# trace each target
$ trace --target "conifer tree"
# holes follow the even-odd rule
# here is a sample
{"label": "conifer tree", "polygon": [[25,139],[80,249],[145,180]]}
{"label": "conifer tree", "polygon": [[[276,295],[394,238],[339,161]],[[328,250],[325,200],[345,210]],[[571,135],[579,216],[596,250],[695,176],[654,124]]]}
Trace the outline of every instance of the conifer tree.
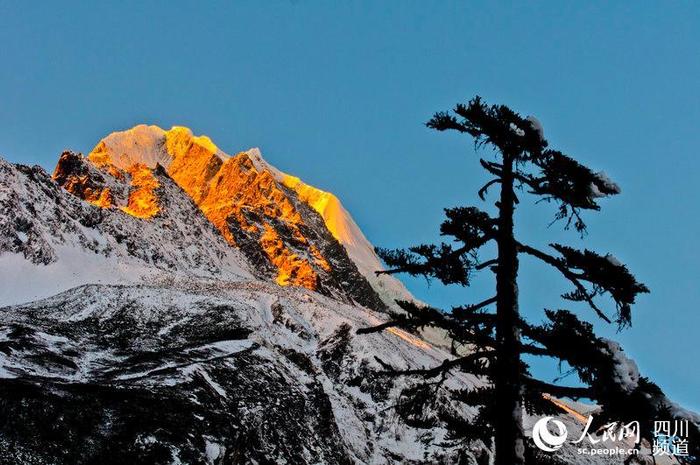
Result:
{"label": "conifer tree", "polygon": [[[596,317],[621,329],[631,325],[631,308],[639,294],[648,292],[647,287],[636,280],[627,267],[612,256],[552,243],[549,250],[542,250],[520,241],[515,234],[516,209],[523,194],[533,195],[537,201],[554,204],[556,208],[555,219],[563,222],[566,229],[573,227],[583,238],[586,226],[581,215],[583,210],[600,210],[599,199],[621,193],[619,187],[602,172],[595,172],[564,153],[549,148],[541,126],[534,117],[525,118],[503,105],[486,105],[478,96],[465,104],[458,104],[452,112],[436,113],[426,126],[441,131],[456,131],[473,137],[476,147],[493,149],[493,159],[482,158],[478,161],[491,178],[477,193],[483,202],[491,189],[498,188],[493,215],[474,206],[446,209],[440,232],[452,241],[394,250],[378,249],[378,253],[389,267],[380,273],[404,273],[438,280],[444,284],[468,286],[474,273],[492,272],[495,279],[495,294],[484,300],[453,308],[449,312],[404,301],[397,302],[406,312],[379,326],[358,330],[362,333],[378,331],[391,326],[413,329],[429,326],[442,328],[452,341],[454,358],[434,367],[408,372],[396,372],[386,365],[389,372],[435,377],[457,369],[490,379],[489,388],[455,393],[456,400],[481,407],[477,416],[471,423],[452,419],[453,433],[468,438],[479,437],[489,445],[492,430],[497,465],[517,465],[525,463],[526,449],[522,421],[523,407],[529,412],[556,412],[546,396],[594,399],[603,405],[616,405],[606,411],[611,415],[623,413],[633,395],[643,398],[638,390],[654,391],[659,389],[646,379],[627,379],[621,375],[626,369],[617,344],[596,337],[590,324],[581,321],[570,310],[544,311],[550,323],[530,325],[520,316],[518,283],[519,261],[525,258],[537,260],[554,269],[571,285],[571,290],[560,297],[568,301],[581,302],[591,309]],[[522,358],[524,354],[557,358],[570,364],[587,387],[566,387],[533,378]],[[645,410],[648,422],[657,411],[650,407]],[[602,296],[613,305],[608,309],[600,301]]]}

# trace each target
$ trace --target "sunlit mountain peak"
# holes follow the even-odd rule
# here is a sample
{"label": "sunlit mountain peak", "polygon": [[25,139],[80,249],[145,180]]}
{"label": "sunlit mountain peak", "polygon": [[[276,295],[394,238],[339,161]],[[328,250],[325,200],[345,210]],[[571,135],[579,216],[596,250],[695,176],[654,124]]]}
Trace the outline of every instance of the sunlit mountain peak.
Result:
{"label": "sunlit mountain peak", "polygon": [[372,246],[335,194],[307,184],[298,177],[285,173],[267,162],[258,148],[253,148],[230,155],[223,151],[207,135],[196,135],[188,127],[174,126],[168,131],[153,125],[139,125],[126,130],[111,133],[97,144],[87,158],[96,169],[111,176],[119,185],[106,185],[86,172],[75,173],[76,157],[62,157],[54,176],[65,188],[89,202],[103,208],[117,208],[130,215],[147,220],[167,207],[167,200],[159,197],[158,178],[150,173],[159,166],[190,197],[204,215],[232,246],[240,248],[263,269],[272,269],[274,280],[281,285],[300,286],[316,290],[349,285],[346,278],[347,270],[338,264],[343,262],[338,253],[346,254],[353,266],[377,293],[384,305],[394,305],[394,299],[409,300],[413,298],[399,281],[388,275],[376,276],[375,272],[383,267]]}

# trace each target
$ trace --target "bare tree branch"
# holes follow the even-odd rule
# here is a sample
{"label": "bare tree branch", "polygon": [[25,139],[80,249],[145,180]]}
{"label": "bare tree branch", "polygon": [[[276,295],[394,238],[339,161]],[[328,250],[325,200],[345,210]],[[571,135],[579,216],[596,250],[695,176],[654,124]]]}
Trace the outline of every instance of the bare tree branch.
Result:
{"label": "bare tree branch", "polygon": [[456,309],[459,313],[468,312],[475,312],[475,311],[497,302],[497,295],[492,297],[484,300],[478,303],[465,306],[457,307],[453,308],[453,314]]}
{"label": "bare tree branch", "polygon": [[489,187],[497,183],[501,182],[500,178],[497,178],[490,181],[486,184],[478,191],[478,195],[481,199],[481,200],[485,201],[485,195],[487,194]]}
{"label": "bare tree branch", "polygon": [[502,175],[502,165],[494,162],[490,162],[483,159],[480,159],[480,164],[490,173],[500,178]]}
{"label": "bare tree branch", "polygon": [[486,261],[474,266],[475,271],[476,270],[481,270],[485,268],[490,266],[497,265],[498,261],[497,259],[492,259],[487,261]]}

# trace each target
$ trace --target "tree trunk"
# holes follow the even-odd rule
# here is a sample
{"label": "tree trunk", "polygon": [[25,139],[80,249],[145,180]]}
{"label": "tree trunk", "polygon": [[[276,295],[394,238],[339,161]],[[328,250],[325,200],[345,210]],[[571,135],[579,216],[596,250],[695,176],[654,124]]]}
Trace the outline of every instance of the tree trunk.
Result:
{"label": "tree trunk", "polygon": [[522,422],[520,359],[519,348],[520,335],[518,325],[519,315],[517,277],[518,269],[518,260],[516,244],[514,236],[514,218],[515,200],[512,157],[504,154],[503,161],[503,169],[499,210],[498,261],[496,282],[497,294],[496,353],[495,376],[495,441],[496,465],[524,465],[524,438]]}

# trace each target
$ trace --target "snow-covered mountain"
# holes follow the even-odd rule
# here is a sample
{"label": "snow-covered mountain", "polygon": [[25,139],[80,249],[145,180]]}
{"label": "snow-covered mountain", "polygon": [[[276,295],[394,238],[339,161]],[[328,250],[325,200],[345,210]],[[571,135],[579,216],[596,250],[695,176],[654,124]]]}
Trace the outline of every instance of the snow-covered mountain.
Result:
{"label": "snow-covered mountain", "polygon": [[[105,137],[88,157],[65,151],[51,176],[39,167],[13,165],[0,158],[0,304],[6,306],[0,313],[0,378],[3,418],[14,417],[13,426],[0,427],[0,463],[328,463],[366,463],[431,462],[456,454],[457,448],[439,447],[446,430],[427,431],[406,425],[390,409],[406,383],[377,382],[377,355],[399,367],[434,365],[450,355],[413,335],[399,330],[358,338],[353,330],[380,322],[393,297],[412,298],[395,278],[376,280],[373,271],[381,266],[364,236],[335,196],[305,184],[267,164],[256,149],[230,157],[207,140],[179,127],[166,132],[154,127],[141,126]],[[164,417],[152,419],[156,399]]]}
{"label": "snow-covered mountain", "polygon": [[[378,359],[398,369],[436,366],[453,355],[419,335],[396,329],[369,335],[355,335],[358,328],[379,324],[395,306],[394,299],[413,299],[394,277],[373,274],[382,266],[371,245],[337,198],[269,165],[256,148],[229,156],[208,139],[179,126],[166,131],[154,126],[139,126],[105,137],[87,157],[71,152],[62,153],[52,176],[40,167],[17,166],[0,159],[0,446],[0,464],[481,464],[489,463],[490,450],[481,444],[466,446],[448,436],[447,423],[473,417],[474,410],[449,400],[446,391],[482,387],[483,380],[466,374],[452,374],[431,393],[431,402],[414,411],[405,393],[418,385],[411,377],[388,375]],[[582,429],[578,411],[593,408],[561,403],[562,419],[573,432]],[[614,457],[582,457],[564,447],[562,463],[622,463]]]}

